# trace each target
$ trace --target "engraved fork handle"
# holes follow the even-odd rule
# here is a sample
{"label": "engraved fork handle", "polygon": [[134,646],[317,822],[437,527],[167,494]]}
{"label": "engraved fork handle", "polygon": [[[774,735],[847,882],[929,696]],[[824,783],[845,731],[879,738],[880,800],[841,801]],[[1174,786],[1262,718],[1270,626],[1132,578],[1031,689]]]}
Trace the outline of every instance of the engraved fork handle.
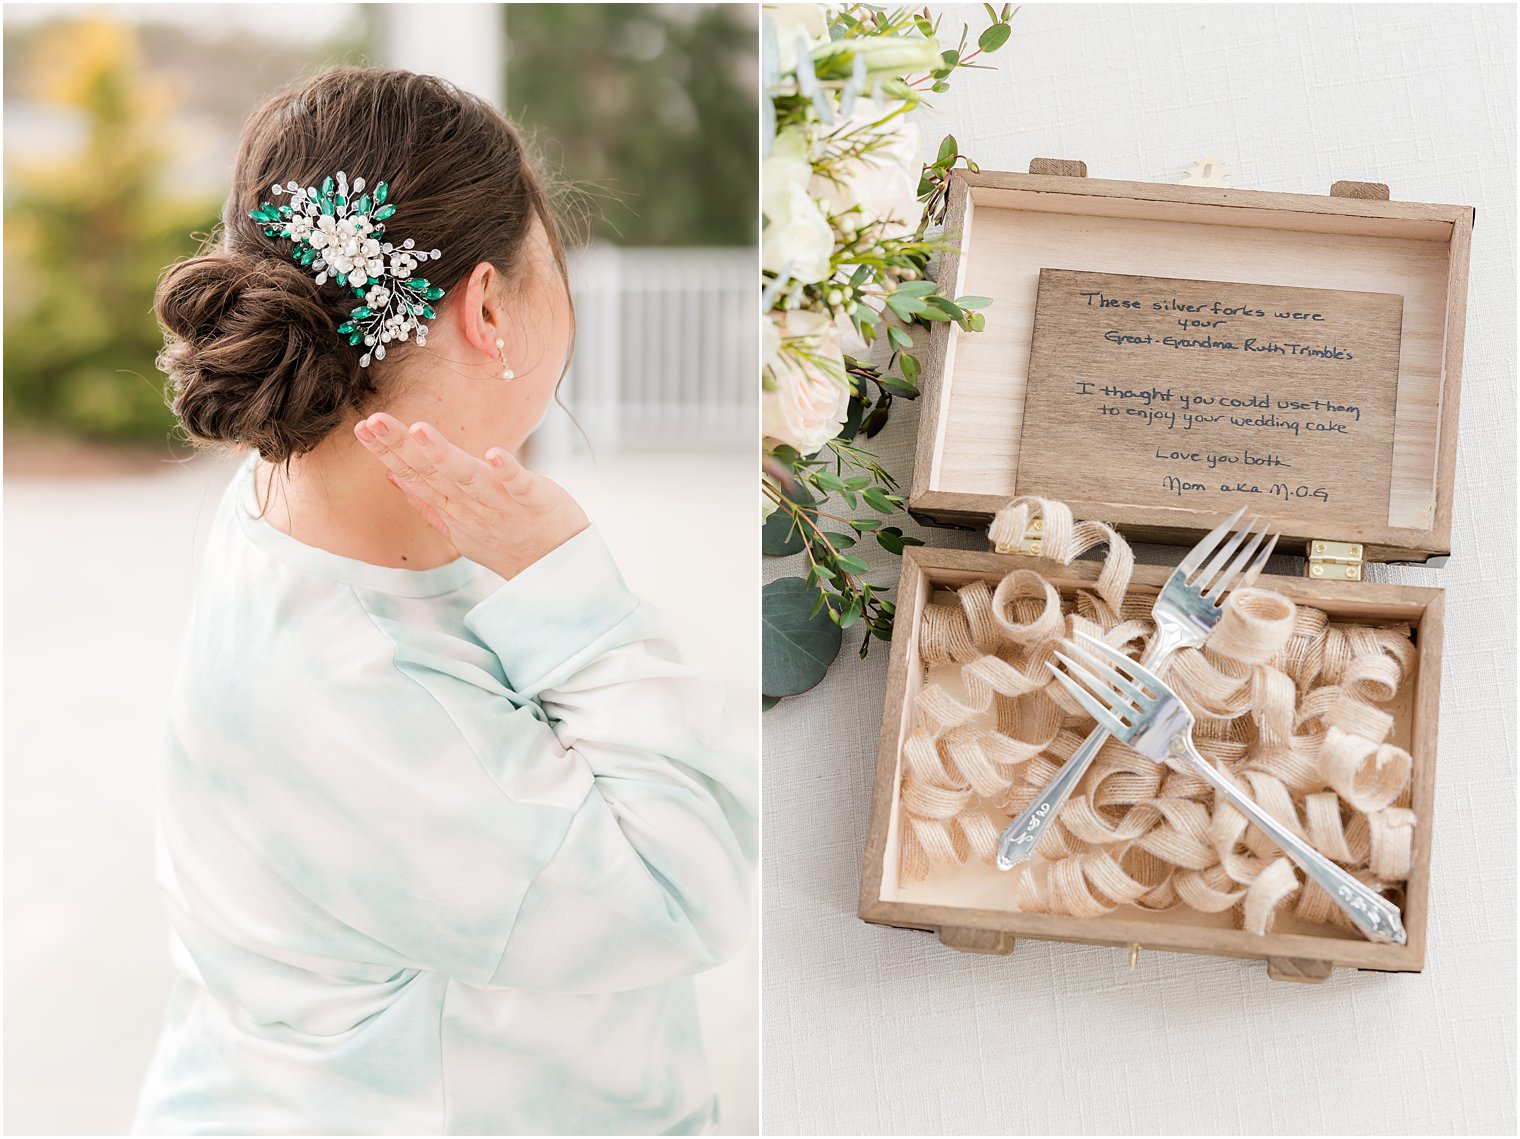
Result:
{"label": "engraved fork handle", "polygon": [[[998,869],[1007,871],[1032,857],[1046,828],[1065,803],[1110,735],[1106,730],[1096,726],[1053,778],[1000,835],[996,861]],[[1140,664],[1154,672],[1160,672],[1170,658],[1182,645],[1159,629],[1140,659]]]}
{"label": "engraved fork handle", "polygon": [[1339,908],[1343,910],[1368,940],[1381,943],[1406,944],[1406,934],[1398,907],[1330,861],[1235,787],[1197,751],[1188,732],[1172,738],[1171,749],[1177,758],[1186,760],[1197,773],[1273,839],[1286,855],[1304,870],[1307,876],[1323,888]]}

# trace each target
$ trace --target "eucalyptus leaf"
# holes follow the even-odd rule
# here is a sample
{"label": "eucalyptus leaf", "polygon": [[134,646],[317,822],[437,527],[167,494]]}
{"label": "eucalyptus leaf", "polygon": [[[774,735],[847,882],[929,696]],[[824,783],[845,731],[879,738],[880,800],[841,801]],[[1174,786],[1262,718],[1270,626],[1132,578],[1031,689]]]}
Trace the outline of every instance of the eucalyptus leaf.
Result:
{"label": "eucalyptus leaf", "polygon": [[903,282],[896,286],[891,295],[906,297],[926,297],[936,292],[938,286],[934,281],[917,280]]}
{"label": "eucalyptus leaf", "polygon": [[774,20],[767,14],[762,14],[761,23],[760,66],[760,76],[762,85],[767,88],[779,85],[781,78],[779,63],[779,46]]}
{"label": "eucalyptus leaf", "polygon": [[978,43],[982,51],[989,53],[994,52],[1006,43],[1011,34],[1011,27],[1005,23],[998,23],[990,26],[981,33]]}
{"label": "eucalyptus leaf", "polygon": [[899,527],[887,527],[878,531],[876,535],[878,543],[889,552],[900,556],[905,546],[923,545],[922,540],[904,534]]}
{"label": "eucalyptus leaf", "polygon": [[902,296],[895,292],[886,298],[886,303],[893,313],[906,322],[916,315],[924,312],[927,306],[921,298],[914,296]]}
{"label": "eucalyptus leaf", "polygon": [[804,548],[805,540],[801,526],[790,512],[782,508],[777,508],[765,521],[762,527],[762,553],[768,556],[786,556],[798,553]]}
{"label": "eucalyptus leaf", "polygon": [[[801,552],[805,544],[804,527],[797,524],[793,513],[779,506],[765,521],[762,527],[762,553],[769,556],[786,556]],[[783,496],[808,512],[816,504],[814,496],[799,480],[790,488],[781,488]]]}
{"label": "eucalyptus leaf", "polygon": [[809,616],[817,595],[802,578],[788,577],[771,582],[762,590],[762,693],[777,698],[807,691],[819,683],[838,654],[842,640],[842,631],[825,613]]}
{"label": "eucalyptus leaf", "polygon": [[858,83],[853,78],[846,85],[840,94],[839,114],[847,120],[854,109],[860,88]]}

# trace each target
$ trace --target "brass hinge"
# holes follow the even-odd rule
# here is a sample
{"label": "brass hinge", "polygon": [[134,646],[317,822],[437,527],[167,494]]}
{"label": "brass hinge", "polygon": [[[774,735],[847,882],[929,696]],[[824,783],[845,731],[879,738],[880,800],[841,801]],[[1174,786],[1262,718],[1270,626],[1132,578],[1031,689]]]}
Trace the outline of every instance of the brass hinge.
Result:
{"label": "brass hinge", "polygon": [[1002,554],[1016,554],[1030,556],[1040,556],[1041,551],[1043,528],[1043,518],[1037,517],[1031,521],[1020,543],[1013,546],[1004,543],[995,545],[995,552]]}
{"label": "brass hinge", "polygon": [[1311,540],[1308,545],[1305,576],[1316,580],[1339,581],[1363,581],[1363,568],[1364,546],[1360,543],[1348,543],[1323,540]]}

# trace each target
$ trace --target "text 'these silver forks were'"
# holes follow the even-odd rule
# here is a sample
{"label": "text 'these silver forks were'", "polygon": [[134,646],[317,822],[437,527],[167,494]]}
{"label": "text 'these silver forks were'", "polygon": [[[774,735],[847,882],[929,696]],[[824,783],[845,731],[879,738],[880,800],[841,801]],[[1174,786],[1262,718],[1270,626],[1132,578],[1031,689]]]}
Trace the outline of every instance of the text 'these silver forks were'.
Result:
{"label": "text 'these silver forks were'", "polygon": [[1196,773],[1271,838],[1315,882],[1322,887],[1369,941],[1404,945],[1406,937],[1398,907],[1330,861],[1239,790],[1196,750],[1192,736],[1195,718],[1182,700],[1153,673],[1102,641],[1078,633],[1079,641],[1067,640],[1056,656],[1065,666],[1065,672],[1050,666],[1058,681],[1098,724],[1137,752],[1159,762],[1173,761]]}
{"label": "text 'these silver forks were'", "polygon": [[[1159,592],[1151,612],[1157,628],[1140,661],[1158,673],[1178,649],[1201,646],[1219,621],[1225,592],[1252,584],[1274,549],[1279,536],[1262,520],[1254,516],[1242,527],[1235,529],[1244,511],[1243,507],[1203,538],[1184,558]],[[1076,787],[1110,734],[1100,725],[1082,743],[1047,786],[1001,833],[996,863],[1000,870],[1009,870],[1032,856],[1048,825]]]}

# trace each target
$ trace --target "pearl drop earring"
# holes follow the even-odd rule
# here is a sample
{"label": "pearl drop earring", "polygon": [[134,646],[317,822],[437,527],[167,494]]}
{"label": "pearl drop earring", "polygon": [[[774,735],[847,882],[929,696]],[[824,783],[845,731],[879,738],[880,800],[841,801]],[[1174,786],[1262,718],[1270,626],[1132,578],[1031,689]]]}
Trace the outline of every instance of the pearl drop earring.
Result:
{"label": "pearl drop earring", "polygon": [[504,349],[504,340],[498,337],[495,342],[502,367],[501,378],[506,381],[510,381],[515,379],[515,373],[511,368],[505,356]]}

